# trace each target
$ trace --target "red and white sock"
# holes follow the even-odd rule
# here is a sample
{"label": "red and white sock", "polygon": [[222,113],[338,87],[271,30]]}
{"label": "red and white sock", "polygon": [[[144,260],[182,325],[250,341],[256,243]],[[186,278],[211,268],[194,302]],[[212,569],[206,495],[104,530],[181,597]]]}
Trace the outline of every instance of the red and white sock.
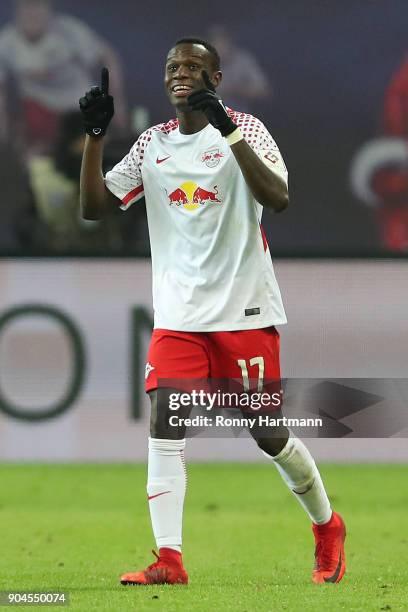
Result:
{"label": "red and white sock", "polygon": [[293,437],[289,437],[288,442],[278,455],[272,457],[264,452],[265,456],[274,461],[275,465],[282,477],[315,524],[321,525],[327,523],[330,519],[332,515],[331,506],[322,481],[320,474],[313,458],[307,448],[300,439]]}
{"label": "red and white sock", "polygon": [[182,538],[182,525],[183,509],[187,480],[184,456],[185,440],[173,440],[149,438],[148,471],[147,491],[149,502],[150,513],[153,531],[158,549],[165,547],[181,552]]}

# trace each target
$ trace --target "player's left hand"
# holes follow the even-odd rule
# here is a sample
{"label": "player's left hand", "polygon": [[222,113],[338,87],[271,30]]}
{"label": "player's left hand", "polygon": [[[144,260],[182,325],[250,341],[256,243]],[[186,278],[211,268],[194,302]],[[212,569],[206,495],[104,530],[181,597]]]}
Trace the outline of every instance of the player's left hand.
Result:
{"label": "player's left hand", "polygon": [[211,124],[221,132],[222,136],[226,137],[238,128],[231,119],[225,107],[220,99],[217,95],[214,87],[210,80],[208,73],[203,69],[202,74],[205,88],[195,92],[188,96],[187,101],[190,107],[195,110],[204,112]]}

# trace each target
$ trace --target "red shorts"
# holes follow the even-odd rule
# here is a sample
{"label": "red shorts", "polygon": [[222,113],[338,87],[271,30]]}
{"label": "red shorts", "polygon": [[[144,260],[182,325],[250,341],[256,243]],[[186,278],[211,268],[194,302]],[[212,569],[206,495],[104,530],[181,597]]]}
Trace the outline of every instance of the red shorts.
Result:
{"label": "red shorts", "polygon": [[243,379],[245,375],[251,380],[261,377],[265,380],[280,380],[279,341],[279,334],[275,327],[264,328],[262,329],[214,332],[182,332],[154,328],[146,362],[146,375],[145,385],[146,393],[160,386],[170,386],[160,383],[160,379]]}

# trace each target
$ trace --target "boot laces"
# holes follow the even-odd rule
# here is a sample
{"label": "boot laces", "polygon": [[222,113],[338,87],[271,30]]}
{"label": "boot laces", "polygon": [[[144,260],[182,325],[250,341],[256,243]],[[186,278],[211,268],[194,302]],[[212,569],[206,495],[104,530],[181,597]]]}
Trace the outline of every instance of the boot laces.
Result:
{"label": "boot laces", "polygon": [[168,570],[168,566],[160,557],[154,549],[152,552],[156,558],[156,561],[147,567],[145,571],[145,576],[149,579],[153,579],[158,582],[166,581]]}
{"label": "boot laces", "polygon": [[162,560],[160,558],[159,554],[153,549],[152,548],[152,552],[155,557],[156,557],[156,561],[149,565],[146,569],[146,571],[149,571],[153,569],[153,570],[160,566],[162,566],[164,565]]}

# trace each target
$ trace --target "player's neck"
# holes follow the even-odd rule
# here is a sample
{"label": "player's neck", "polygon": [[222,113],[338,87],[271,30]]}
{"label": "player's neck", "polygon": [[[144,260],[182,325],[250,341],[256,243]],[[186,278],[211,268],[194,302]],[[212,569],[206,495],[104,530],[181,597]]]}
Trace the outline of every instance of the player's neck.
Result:
{"label": "player's neck", "polygon": [[207,126],[209,122],[206,116],[201,112],[186,112],[178,111],[177,116],[179,123],[179,127],[180,133],[185,134],[193,134],[200,131]]}

